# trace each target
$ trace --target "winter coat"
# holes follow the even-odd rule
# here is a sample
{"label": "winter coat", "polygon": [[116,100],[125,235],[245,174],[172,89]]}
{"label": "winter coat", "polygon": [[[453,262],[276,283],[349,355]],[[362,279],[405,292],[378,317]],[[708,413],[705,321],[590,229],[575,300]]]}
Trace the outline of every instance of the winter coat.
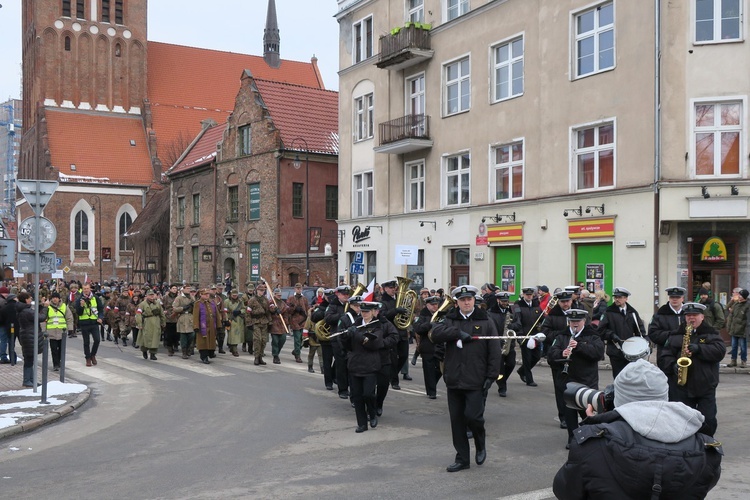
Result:
{"label": "winter coat", "polygon": [[138,305],[136,312],[136,325],[139,330],[138,339],[138,343],[141,347],[149,349],[157,349],[160,344],[161,333],[166,324],[166,318],[162,306],[157,302],[151,303],[146,299]]}
{"label": "winter coat", "polygon": [[286,304],[288,307],[286,314],[286,319],[288,326],[291,330],[302,330],[306,321],[309,308],[310,307],[307,298],[303,295],[292,294],[287,299]]}
{"label": "winter coat", "polygon": [[270,305],[267,299],[264,295],[260,295],[256,294],[248,299],[247,303],[247,307],[251,309],[249,313],[250,319],[249,323],[253,325],[269,325],[272,320]]}
{"label": "winter coat", "polygon": [[720,466],[723,453],[720,443],[708,436],[697,433],[703,421],[703,415],[681,403],[658,401],[643,401],[622,405],[613,410],[585,419],[580,427],[574,431],[567,461],[554,477],[553,486],[554,495],[561,500],[585,499],[609,500],[651,499],[656,483],[661,487],[661,499],[703,499],[718,482],[721,472]]}
{"label": "winter coat", "polygon": [[178,293],[173,295],[170,291],[163,296],[162,301],[163,308],[167,323],[177,323],[179,314],[178,312],[174,311],[174,301],[182,295]]}
{"label": "winter coat", "polygon": [[[381,369],[381,357],[379,353],[384,347],[384,337],[387,333],[387,329],[382,322],[379,321],[362,328],[356,328],[339,336],[343,348],[348,352],[347,361],[348,375],[358,377],[375,374]],[[353,326],[355,327],[363,324],[362,319],[358,317]]]}
{"label": "winter coat", "polygon": [[633,307],[626,303],[626,314],[624,317],[619,307],[614,304],[608,306],[598,326],[599,331],[602,337],[607,343],[606,354],[610,357],[625,359],[618,343],[611,339],[616,335],[623,341],[631,337],[648,336],[643,322],[638,313]]}
{"label": "winter coat", "polygon": [[[22,354],[24,358],[30,358],[34,356],[34,309],[31,304],[15,302],[10,302],[16,306],[16,311],[19,328],[18,336],[22,349]],[[43,337],[43,333],[41,327],[38,333],[37,353],[42,353]],[[43,307],[38,318],[40,322],[46,321],[45,309]]]}
{"label": "winter coat", "polygon": [[236,301],[231,298],[226,298],[223,305],[225,318],[230,322],[230,326],[228,330],[227,343],[229,345],[238,345],[244,342],[245,328],[245,320],[244,316],[245,310],[244,302],[238,297]]}
{"label": "winter coat", "polygon": [[441,321],[435,324],[429,338],[435,343],[446,342],[444,379],[448,389],[471,390],[481,390],[486,379],[496,380],[500,372],[502,352],[501,342],[497,340],[474,340],[467,342],[463,342],[461,347],[457,344],[462,331],[474,336],[499,336],[494,323],[483,309],[475,307],[473,312],[468,319],[464,318],[459,309],[454,307]]}
{"label": "winter coat", "polygon": [[193,306],[194,302],[192,298],[181,293],[174,301],[172,305],[174,311],[178,313],[177,326],[177,333],[191,333],[194,331],[193,324]]}
{"label": "winter coat", "polygon": [[276,307],[271,309],[272,313],[272,321],[269,330],[270,333],[280,335],[286,335],[288,326],[288,324],[286,329],[283,320],[288,308],[286,304],[283,300],[278,300]]}
{"label": "winter coat", "polygon": [[432,359],[435,351],[435,346],[430,339],[428,335],[434,325],[431,321],[432,314],[425,306],[420,312],[413,324],[414,331],[419,337],[419,343],[417,349],[423,360]]}
{"label": "winter coat", "polygon": [[663,361],[661,357],[664,347],[667,343],[671,334],[685,321],[682,312],[678,314],[674,312],[668,303],[661,306],[653,317],[648,328],[648,336],[650,341],[657,346],[657,366],[672,380],[674,373],[666,369],[663,365]]}
{"label": "winter coat", "polygon": [[193,305],[193,324],[196,335],[195,344],[197,350],[204,350],[215,351],[216,347],[216,333],[221,327],[221,315],[214,302],[210,300],[206,301],[200,300]]}
{"label": "winter coat", "polygon": [[532,300],[531,305],[527,304],[523,298],[519,298],[513,305],[511,309],[513,313],[513,319],[510,325],[510,329],[515,331],[518,336],[524,336],[528,335],[531,328],[536,322],[536,329],[541,325],[541,319],[539,319],[542,314],[543,310],[540,306],[537,299]]}
{"label": "winter coat", "polygon": [[[692,332],[689,343],[700,345],[700,352],[691,355],[692,364],[688,367],[687,385],[677,388],[682,391],[686,391],[688,397],[701,397],[713,393],[719,382],[719,362],[726,356],[726,346],[716,330],[704,322]],[[676,374],[677,366],[677,359],[683,356],[682,349],[686,326],[684,322],[675,332],[670,335],[667,346],[662,350],[661,361],[666,371]]]}
{"label": "winter coat", "polygon": [[604,354],[604,343],[599,334],[592,326],[586,325],[576,338],[577,343],[566,363],[563,352],[567,347],[571,339],[572,334],[569,327],[554,333],[554,340],[548,352],[548,360],[551,367],[557,367],[561,372],[567,363],[567,376],[561,373],[553,379],[559,389],[564,391],[567,382],[577,382],[592,388],[598,389],[599,374],[598,363]]}
{"label": "winter coat", "polygon": [[750,301],[747,300],[735,303],[726,319],[726,327],[728,335],[735,337],[745,337],[745,332],[747,321],[748,310],[750,307]]}
{"label": "winter coat", "polygon": [[567,317],[559,304],[556,304],[550,311],[546,317],[542,320],[540,330],[545,336],[544,344],[548,347],[552,345],[556,333],[567,328]]}
{"label": "winter coat", "polygon": [[723,307],[712,299],[710,298],[705,302],[701,302],[706,306],[706,310],[704,312],[704,320],[711,326],[718,330],[722,329],[725,324],[725,316]]}
{"label": "winter coat", "polygon": [[[386,293],[383,293],[381,300],[382,308],[379,314],[380,319],[385,318],[395,326],[395,318],[398,314],[396,311],[397,302],[395,297],[392,297]],[[402,340],[406,340],[408,338],[408,334],[407,330],[402,330],[397,328],[399,336]]]}

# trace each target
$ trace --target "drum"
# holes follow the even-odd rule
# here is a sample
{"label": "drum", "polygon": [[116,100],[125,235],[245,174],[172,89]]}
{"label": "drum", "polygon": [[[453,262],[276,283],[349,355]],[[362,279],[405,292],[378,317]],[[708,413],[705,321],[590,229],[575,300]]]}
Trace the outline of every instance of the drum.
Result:
{"label": "drum", "polygon": [[644,337],[632,337],[625,340],[622,344],[621,349],[625,358],[629,361],[634,361],[638,359],[646,359],[650,354],[650,348],[649,343]]}

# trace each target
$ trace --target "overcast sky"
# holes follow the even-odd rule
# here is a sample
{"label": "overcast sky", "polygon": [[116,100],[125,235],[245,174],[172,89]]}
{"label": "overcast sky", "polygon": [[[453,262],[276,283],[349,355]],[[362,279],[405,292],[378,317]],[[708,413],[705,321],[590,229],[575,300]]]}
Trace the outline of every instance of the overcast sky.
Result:
{"label": "overcast sky", "polygon": [[[179,0],[149,0],[148,40],[256,55],[263,55],[262,41],[268,0]],[[317,58],[326,88],[338,91],[338,24],[333,17],[337,10],[337,0],[276,0],[277,13],[281,39],[281,58],[308,62],[314,54]],[[0,103],[11,97],[20,99],[21,51],[21,0],[0,0]]]}

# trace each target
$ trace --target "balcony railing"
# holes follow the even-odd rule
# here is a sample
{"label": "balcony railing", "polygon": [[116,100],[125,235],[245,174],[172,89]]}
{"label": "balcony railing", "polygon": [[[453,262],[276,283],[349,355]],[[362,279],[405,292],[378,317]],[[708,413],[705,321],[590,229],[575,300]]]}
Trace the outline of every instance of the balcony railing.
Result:
{"label": "balcony railing", "polygon": [[417,114],[415,115],[409,115],[379,124],[379,130],[380,144],[382,145],[398,141],[409,139],[429,139],[430,135],[429,128],[430,117],[423,114]]}
{"label": "balcony railing", "polygon": [[385,68],[397,65],[399,69],[410,66],[431,58],[433,53],[431,49],[430,36],[430,31],[421,27],[412,26],[408,26],[400,29],[395,33],[381,36],[379,40],[379,46],[380,50],[378,60],[376,64],[379,68]]}

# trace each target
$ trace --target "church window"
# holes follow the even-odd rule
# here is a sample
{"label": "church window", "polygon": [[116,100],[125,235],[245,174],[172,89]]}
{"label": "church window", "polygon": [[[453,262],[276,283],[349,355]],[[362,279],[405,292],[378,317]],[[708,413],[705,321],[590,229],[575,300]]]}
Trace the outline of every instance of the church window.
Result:
{"label": "church window", "polygon": [[120,25],[124,24],[123,17],[123,0],[116,0],[115,3],[115,20],[116,24],[120,24]]}
{"label": "church window", "polygon": [[110,23],[110,0],[101,0],[101,16],[102,22],[109,23]]}
{"label": "church window", "polygon": [[66,36],[64,40],[64,50],[66,51],[70,51],[71,49],[71,40],[70,36]]}
{"label": "church window", "polygon": [[88,218],[85,212],[82,210],[75,215],[75,250],[88,250]]}
{"label": "church window", "polygon": [[79,19],[86,19],[85,12],[85,0],[77,0],[76,5],[76,17]]}
{"label": "church window", "polygon": [[121,57],[121,46],[118,42],[115,46],[115,48],[114,53],[115,57]]}
{"label": "church window", "polygon": [[63,0],[62,3],[62,16],[65,17],[71,17],[71,1],[69,0]]}

